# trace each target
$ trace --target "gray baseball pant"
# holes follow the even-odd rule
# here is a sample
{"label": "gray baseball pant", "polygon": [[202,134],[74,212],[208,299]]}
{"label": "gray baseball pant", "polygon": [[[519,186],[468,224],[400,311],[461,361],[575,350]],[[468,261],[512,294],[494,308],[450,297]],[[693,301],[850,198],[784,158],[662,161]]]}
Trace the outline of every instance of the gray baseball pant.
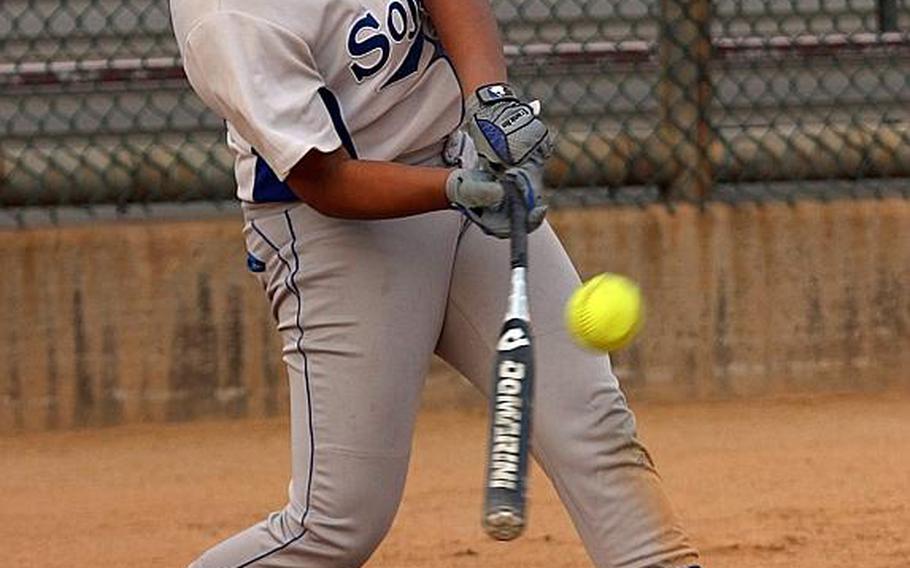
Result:
{"label": "gray baseball pant", "polygon": [[[354,568],[364,564],[388,531],[402,496],[419,396],[434,351],[486,393],[491,379],[491,363],[508,291],[508,242],[488,238],[453,211],[385,221],[347,221],[322,216],[303,203],[247,207],[245,235],[249,252],[266,265],[259,277],[267,294],[283,340],[283,352],[290,379],[292,455],[292,477],[287,508],[206,552],[190,568]],[[563,304],[579,283],[578,275],[550,226],[545,225],[530,237],[530,301],[536,340],[537,388],[532,441],[535,455],[559,493],[595,565],[600,568],[674,568],[694,564],[697,556],[672,511],[648,454],[636,438],[635,422],[606,357],[586,353],[573,345],[563,326]]]}

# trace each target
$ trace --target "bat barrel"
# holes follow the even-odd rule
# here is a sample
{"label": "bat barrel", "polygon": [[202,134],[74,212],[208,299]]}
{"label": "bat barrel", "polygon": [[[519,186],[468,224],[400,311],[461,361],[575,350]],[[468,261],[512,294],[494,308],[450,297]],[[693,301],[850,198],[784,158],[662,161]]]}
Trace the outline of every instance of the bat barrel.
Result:
{"label": "bat barrel", "polygon": [[526,319],[509,319],[504,323],[498,343],[490,402],[491,421],[488,445],[489,450],[485,492],[483,526],[489,535],[498,540],[512,540],[520,535],[526,523],[526,497],[527,475],[530,457],[530,446],[534,377],[533,347],[530,326]]}
{"label": "bat barrel", "polygon": [[483,526],[488,535],[497,540],[504,541],[514,540],[523,533],[525,526],[525,520],[523,511],[519,513],[506,508],[489,511],[485,516]]}

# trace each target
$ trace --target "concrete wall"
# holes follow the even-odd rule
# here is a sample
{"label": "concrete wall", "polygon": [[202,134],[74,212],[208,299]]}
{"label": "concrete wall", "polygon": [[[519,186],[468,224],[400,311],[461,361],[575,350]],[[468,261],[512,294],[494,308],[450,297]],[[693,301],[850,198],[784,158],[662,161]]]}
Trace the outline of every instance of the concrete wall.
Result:
{"label": "concrete wall", "polygon": [[910,202],[898,200],[729,206],[716,204],[703,212],[687,207],[672,213],[663,208],[560,212],[555,219],[569,251],[584,272],[613,271],[629,274],[643,284],[650,315],[641,340],[614,358],[627,387],[638,394],[664,398],[743,396],[802,390],[863,390],[910,386]]}
{"label": "concrete wall", "polygon": [[135,420],[184,420],[213,415],[230,416],[272,414],[284,409],[286,387],[277,353],[279,349],[264,296],[245,271],[245,257],[238,218],[197,222],[148,222],[0,232],[0,264],[4,272],[0,297],[0,430],[102,425]]}
{"label": "concrete wall", "polygon": [[[715,205],[702,212],[685,206],[672,213],[662,206],[555,211],[551,219],[585,275],[609,270],[628,274],[643,283],[650,316],[641,340],[615,358],[623,381],[634,396],[669,399],[756,395],[801,390],[860,390],[910,387],[910,201],[885,200],[739,206]],[[246,271],[239,219],[227,217],[213,220],[130,222],[0,231],[0,432],[115,424],[127,421],[275,415],[286,411],[286,384],[266,299]],[[430,384],[427,400],[438,405],[470,397],[443,371]]]}

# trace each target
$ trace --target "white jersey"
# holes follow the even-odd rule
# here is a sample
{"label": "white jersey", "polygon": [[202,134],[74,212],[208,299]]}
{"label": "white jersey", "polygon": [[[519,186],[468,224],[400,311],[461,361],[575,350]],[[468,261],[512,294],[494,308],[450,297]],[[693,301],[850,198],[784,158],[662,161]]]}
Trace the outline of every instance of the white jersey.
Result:
{"label": "white jersey", "polygon": [[419,0],[170,0],[173,23],[189,81],[202,100],[228,122],[228,143],[235,153],[239,199],[250,202],[286,201],[296,199],[284,182],[291,168],[311,149],[329,153],[343,147],[355,158],[406,162],[436,150],[461,121],[461,94],[459,84]]}

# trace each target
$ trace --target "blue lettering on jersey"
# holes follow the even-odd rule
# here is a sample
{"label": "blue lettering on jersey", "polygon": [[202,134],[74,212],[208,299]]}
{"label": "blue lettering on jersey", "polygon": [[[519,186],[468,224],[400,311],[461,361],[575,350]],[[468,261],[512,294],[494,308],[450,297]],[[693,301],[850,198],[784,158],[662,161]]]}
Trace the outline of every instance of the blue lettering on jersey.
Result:
{"label": "blue lettering on jersey", "polygon": [[[353,25],[348,35],[348,52],[354,60],[363,60],[372,56],[377,60],[370,65],[366,66],[356,62],[351,64],[350,68],[358,83],[376,74],[387,64],[391,54],[391,45],[388,37],[381,32],[381,24],[371,12],[368,12]],[[378,58],[375,57],[378,51]]]}
{"label": "blue lettering on jersey", "polygon": [[350,69],[356,81],[361,83],[379,73],[388,65],[394,44],[412,42],[401,63],[380,88],[381,89],[414,75],[420,70],[420,64],[425,48],[428,44],[432,46],[433,52],[430,63],[446,56],[428,18],[417,0],[392,0],[388,5],[383,25],[373,12],[368,11],[355,21],[348,34],[348,52],[352,59]]}
{"label": "blue lettering on jersey", "polygon": [[402,42],[409,32],[410,23],[404,5],[397,1],[389,4],[387,23],[390,35],[393,41],[397,43]]}

